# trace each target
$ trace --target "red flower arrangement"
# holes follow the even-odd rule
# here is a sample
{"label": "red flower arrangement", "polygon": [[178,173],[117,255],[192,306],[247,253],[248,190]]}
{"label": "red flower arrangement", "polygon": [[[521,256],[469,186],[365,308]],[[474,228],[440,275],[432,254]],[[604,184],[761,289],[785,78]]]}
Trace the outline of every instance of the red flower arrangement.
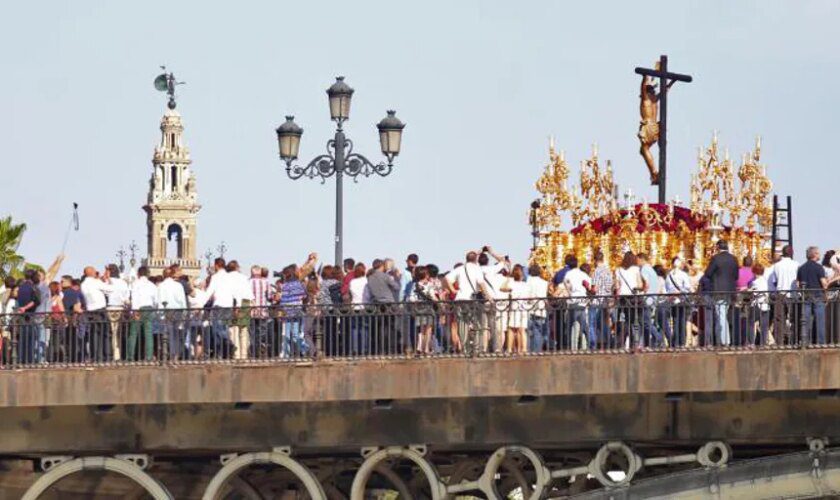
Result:
{"label": "red flower arrangement", "polygon": [[572,229],[571,234],[577,235],[583,232],[588,225],[595,233],[602,234],[609,232],[617,233],[621,226],[621,221],[627,217],[636,220],[636,232],[641,233],[648,231],[662,231],[674,233],[680,229],[680,222],[684,222],[688,229],[695,232],[705,229],[708,219],[702,214],[694,212],[688,208],[675,206],[673,216],[667,225],[663,220],[669,215],[670,205],[664,204],[649,204],[647,209],[656,213],[651,224],[642,215],[645,209],[643,204],[637,204],[631,209],[625,209],[619,210],[619,217],[615,218],[611,215],[604,216],[584,223]]}

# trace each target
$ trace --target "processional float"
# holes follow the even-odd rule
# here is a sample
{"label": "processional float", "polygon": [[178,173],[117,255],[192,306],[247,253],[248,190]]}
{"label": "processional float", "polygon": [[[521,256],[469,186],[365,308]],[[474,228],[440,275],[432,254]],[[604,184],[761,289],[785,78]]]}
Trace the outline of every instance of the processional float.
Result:
{"label": "processional float", "polygon": [[[573,254],[582,262],[592,262],[595,252],[601,251],[612,266],[619,264],[625,252],[646,253],[654,264],[668,265],[678,255],[701,269],[714,252],[715,243],[722,239],[728,240],[731,253],[740,259],[748,255],[766,266],[772,258],[773,210],[771,203],[772,183],[761,160],[761,139],[757,137],[754,149],[742,156],[737,168],[726,149],[721,149],[716,131],[708,148],[698,150],[697,171],[691,176],[690,199],[686,205],[677,197],[665,202],[665,142],[660,134],[666,133],[664,109],[651,112],[651,99],[661,105],[673,80],[666,80],[672,76],[681,77],[680,81],[691,81],[690,77],[660,71],[663,57],[655,70],[636,69],[643,76],[641,94],[640,152],[650,170],[652,185],[659,185],[659,202],[639,201],[630,188],[620,196],[609,159],[602,165],[597,146],[593,146],[591,155],[580,164],[578,182],[571,181],[572,174],[563,151],[557,151],[553,138],[549,142],[549,161],[535,185],[540,197],[531,204],[530,219],[534,239],[530,260],[551,273],[562,267],[566,255]],[[656,141],[659,145],[659,170],[653,163],[649,148]],[[655,93],[651,75],[661,76],[660,92]],[[650,127],[658,111],[662,111],[656,127]]]}

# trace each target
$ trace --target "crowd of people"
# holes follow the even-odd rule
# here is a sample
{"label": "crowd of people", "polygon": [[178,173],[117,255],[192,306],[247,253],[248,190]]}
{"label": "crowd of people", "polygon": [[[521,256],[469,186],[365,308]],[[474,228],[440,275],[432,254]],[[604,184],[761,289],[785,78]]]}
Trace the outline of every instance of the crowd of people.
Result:
{"label": "crowd of people", "polygon": [[342,266],[318,265],[317,254],[310,254],[302,265],[292,264],[271,276],[267,267],[252,266],[246,275],[236,260],[215,259],[206,279],[191,279],[175,264],[154,277],[144,265],[128,278],[112,263],[101,271],[87,266],[79,278],[68,275],[55,279],[62,257],[46,271],[28,270],[21,280],[7,278],[0,288],[0,363],[145,361],[179,359],[378,355],[385,354],[486,353],[509,354],[563,350],[638,349],[707,345],[752,347],[779,344],[822,344],[838,342],[840,327],[840,253],[808,247],[804,264],[796,262],[789,245],[768,269],[746,256],[741,263],[729,252],[726,240],[717,242],[717,253],[703,270],[690,260],[674,257],[669,266],[653,265],[647,255],[626,252],[619,265],[612,269],[603,253],[595,251],[591,262],[581,262],[573,255],[565,256],[564,267],[551,276],[537,265],[514,264],[488,246],[466,253],[465,260],[446,272],[410,253],[403,268],[392,259],[374,259],[370,265],[345,258]]}

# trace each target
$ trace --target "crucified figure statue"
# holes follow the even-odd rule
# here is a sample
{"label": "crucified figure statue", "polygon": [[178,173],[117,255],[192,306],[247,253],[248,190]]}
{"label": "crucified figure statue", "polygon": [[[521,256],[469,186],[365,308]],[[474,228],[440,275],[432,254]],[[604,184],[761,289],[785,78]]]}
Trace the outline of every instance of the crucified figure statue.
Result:
{"label": "crucified figure statue", "polygon": [[[660,132],[658,118],[658,103],[659,97],[656,92],[656,86],[652,78],[648,76],[643,76],[640,88],[640,111],[641,119],[638,133],[637,135],[640,141],[640,153],[644,159],[648,167],[652,184],[657,186],[659,178],[659,173],[650,150],[651,146],[658,141]],[[659,70],[658,62],[655,70]]]}

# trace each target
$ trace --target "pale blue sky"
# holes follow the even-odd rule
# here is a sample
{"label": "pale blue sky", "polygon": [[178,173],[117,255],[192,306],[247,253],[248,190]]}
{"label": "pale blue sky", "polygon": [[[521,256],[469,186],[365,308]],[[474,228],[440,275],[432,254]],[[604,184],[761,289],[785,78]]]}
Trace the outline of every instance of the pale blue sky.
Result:
{"label": "pale blue sky", "polygon": [[345,255],[366,259],[416,252],[444,268],[461,259],[464,249],[488,243],[518,260],[525,260],[530,244],[526,207],[535,196],[534,182],[547,160],[546,137],[552,133],[574,168],[597,140],[603,158],[612,158],[620,185],[655,198],[637,149],[638,80],[632,69],[668,53],[672,70],[693,74],[695,83],[673,87],[669,121],[670,192],[688,198],[688,175],[695,167],[696,146],[707,144],[714,128],[736,158],[751,147],[756,133],[764,136],[763,155],[779,195],[793,194],[797,252],[801,257],[805,245],[840,246],[837,159],[840,70],[840,1],[559,2],[434,1],[412,2],[11,2],[4,7],[0,30],[3,77],[0,81],[0,146],[4,188],[0,211],[30,225],[21,251],[32,260],[46,264],[59,251],[73,200],[81,204],[81,231],[71,236],[66,271],[77,273],[83,264],[103,265],[134,238],[145,254],[145,216],[142,210],[165,97],[151,87],[159,64],[167,64],[187,85],[181,88],[179,105],[193,157],[200,198],[199,247],[202,251],[226,240],[230,256],[278,268],[314,249],[331,262],[334,215],[334,184],[288,180],[277,156],[274,128],[290,113],[305,130],[300,152],[304,160],[320,153],[332,131],[324,90],[341,73],[356,90],[348,133],[361,153],[380,159],[374,124],[392,107],[406,123],[403,151],[391,176],[346,185]]}

